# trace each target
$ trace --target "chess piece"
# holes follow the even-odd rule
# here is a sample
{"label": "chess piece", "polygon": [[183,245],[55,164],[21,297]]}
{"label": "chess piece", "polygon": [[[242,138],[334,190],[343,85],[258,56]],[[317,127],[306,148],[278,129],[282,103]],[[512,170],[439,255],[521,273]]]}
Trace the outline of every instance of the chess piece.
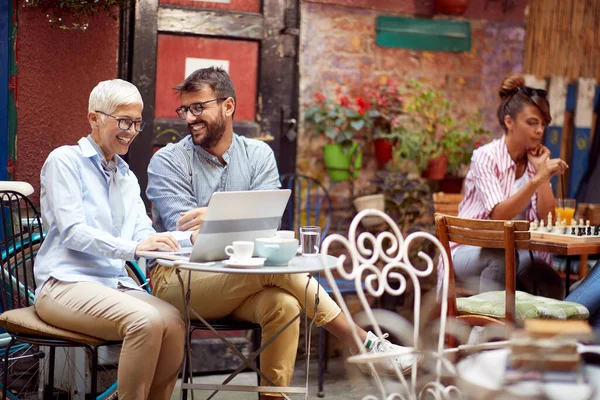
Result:
{"label": "chess piece", "polygon": [[552,228],[552,225],[553,221],[552,212],[550,212],[548,213],[547,222],[548,220],[547,225],[549,232]]}
{"label": "chess piece", "polygon": [[538,221],[536,220],[530,223],[530,229],[531,231],[535,231],[538,227]]}

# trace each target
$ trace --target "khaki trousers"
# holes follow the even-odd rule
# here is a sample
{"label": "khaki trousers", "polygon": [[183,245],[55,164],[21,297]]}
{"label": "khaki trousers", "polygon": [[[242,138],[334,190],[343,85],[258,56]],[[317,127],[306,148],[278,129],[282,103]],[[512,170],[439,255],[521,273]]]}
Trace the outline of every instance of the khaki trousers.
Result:
{"label": "khaki trousers", "polygon": [[185,325],[181,314],[172,306],[144,292],[125,288],[113,289],[94,282],[65,282],[51,278],[44,285],[35,303],[36,312],[42,320],[54,326],[108,340],[123,340],[118,369],[118,392],[119,400],[169,400],[172,393],[183,357],[185,332]]}
{"label": "khaki trousers", "polygon": [[[190,306],[200,315],[207,320],[218,319],[228,316],[238,320],[254,322],[262,326],[262,343],[266,342],[305,307],[309,318],[315,317],[314,312],[318,282],[311,277],[307,294],[305,292],[308,281],[307,274],[227,274],[193,271],[191,275],[191,291]],[[300,320],[298,319],[284,331],[262,352],[260,361],[262,372],[278,386],[289,386],[292,377],[298,345]],[[184,311],[181,285],[174,268],[158,265],[152,272],[153,295],[173,305],[182,312]],[[320,287],[319,296],[318,312],[315,319],[317,326],[322,326],[332,321],[342,311],[324,290]],[[181,276],[187,289],[189,271],[181,271]]]}

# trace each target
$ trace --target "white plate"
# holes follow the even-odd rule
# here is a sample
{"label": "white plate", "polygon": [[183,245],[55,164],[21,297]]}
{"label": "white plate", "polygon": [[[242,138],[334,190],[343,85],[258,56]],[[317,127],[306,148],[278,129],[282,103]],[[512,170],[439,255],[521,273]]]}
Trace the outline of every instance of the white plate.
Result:
{"label": "white plate", "polygon": [[234,259],[223,260],[223,264],[229,267],[234,268],[258,268],[263,267],[265,262],[266,258],[253,257],[251,259],[243,261],[238,261]]}

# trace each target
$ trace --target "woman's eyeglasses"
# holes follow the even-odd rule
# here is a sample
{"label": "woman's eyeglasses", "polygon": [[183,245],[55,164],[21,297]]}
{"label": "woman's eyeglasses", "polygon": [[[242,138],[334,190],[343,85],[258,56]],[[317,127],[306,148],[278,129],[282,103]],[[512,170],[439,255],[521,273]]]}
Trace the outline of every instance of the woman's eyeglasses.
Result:
{"label": "woman's eyeglasses", "polygon": [[95,112],[99,113],[114,119],[118,121],[118,127],[122,130],[126,131],[130,129],[133,124],[135,131],[140,132],[145,128],[147,122],[141,121],[135,121],[129,118],[121,118],[105,113],[101,111],[95,110]]}

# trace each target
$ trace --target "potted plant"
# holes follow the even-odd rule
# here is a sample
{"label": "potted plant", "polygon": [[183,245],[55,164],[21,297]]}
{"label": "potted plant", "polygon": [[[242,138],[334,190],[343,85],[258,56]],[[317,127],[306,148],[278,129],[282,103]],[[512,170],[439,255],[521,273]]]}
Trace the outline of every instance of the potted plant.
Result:
{"label": "potted plant", "polygon": [[370,85],[365,90],[366,95],[376,108],[370,112],[373,119],[373,125],[372,136],[374,145],[375,155],[379,168],[383,169],[387,163],[393,159],[393,148],[397,140],[391,136],[392,129],[397,127],[399,118],[403,113],[404,104],[402,92],[397,84],[392,81],[388,80],[385,83],[377,85]]}
{"label": "potted plant", "polygon": [[324,162],[332,182],[339,182],[357,178],[362,164],[362,152],[356,139],[360,135],[372,128],[372,117],[370,113],[370,104],[364,97],[357,97],[353,98],[343,95],[334,100],[327,98],[323,93],[315,93],[315,104],[309,107],[305,113],[305,119],[307,126],[313,134],[326,136],[330,143],[324,146],[323,151]]}
{"label": "potted plant", "polygon": [[398,142],[394,156],[397,163],[411,163],[422,176],[428,179],[442,179],[446,171],[448,160],[442,145],[442,140],[454,127],[454,122],[450,114],[450,103],[441,90],[428,87],[417,81],[410,80],[406,92],[404,109],[405,115],[399,118],[398,127],[392,131],[391,136],[398,138]]}
{"label": "potted plant", "polygon": [[464,128],[453,127],[442,139],[442,147],[444,152],[448,158],[447,172],[443,179],[439,182],[439,189],[444,192],[449,193],[460,193],[464,176],[464,171],[470,162],[473,150],[486,143],[492,138],[492,132],[483,127],[483,118],[481,114],[475,114],[465,123]]}
{"label": "potted plant", "polygon": [[[371,180],[377,191],[385,196],[385,211],[397,224],[405,235],[418,231],[426,231],[434,234],[435,228],[433,218],[433,200],[430,187],[424,179],[416,175],[396,170],[389,169],[376,172],[375,178]],[[411,260],[421,250],[433,257],[435,250],[433,244],[428,241],[423,242],[411,247]]]}
{"label": "potted plant", "polygon": [[433,4],[437,13],[453,15],[463,15],[468,8],[469,4],[469,0],[434,0]]}

